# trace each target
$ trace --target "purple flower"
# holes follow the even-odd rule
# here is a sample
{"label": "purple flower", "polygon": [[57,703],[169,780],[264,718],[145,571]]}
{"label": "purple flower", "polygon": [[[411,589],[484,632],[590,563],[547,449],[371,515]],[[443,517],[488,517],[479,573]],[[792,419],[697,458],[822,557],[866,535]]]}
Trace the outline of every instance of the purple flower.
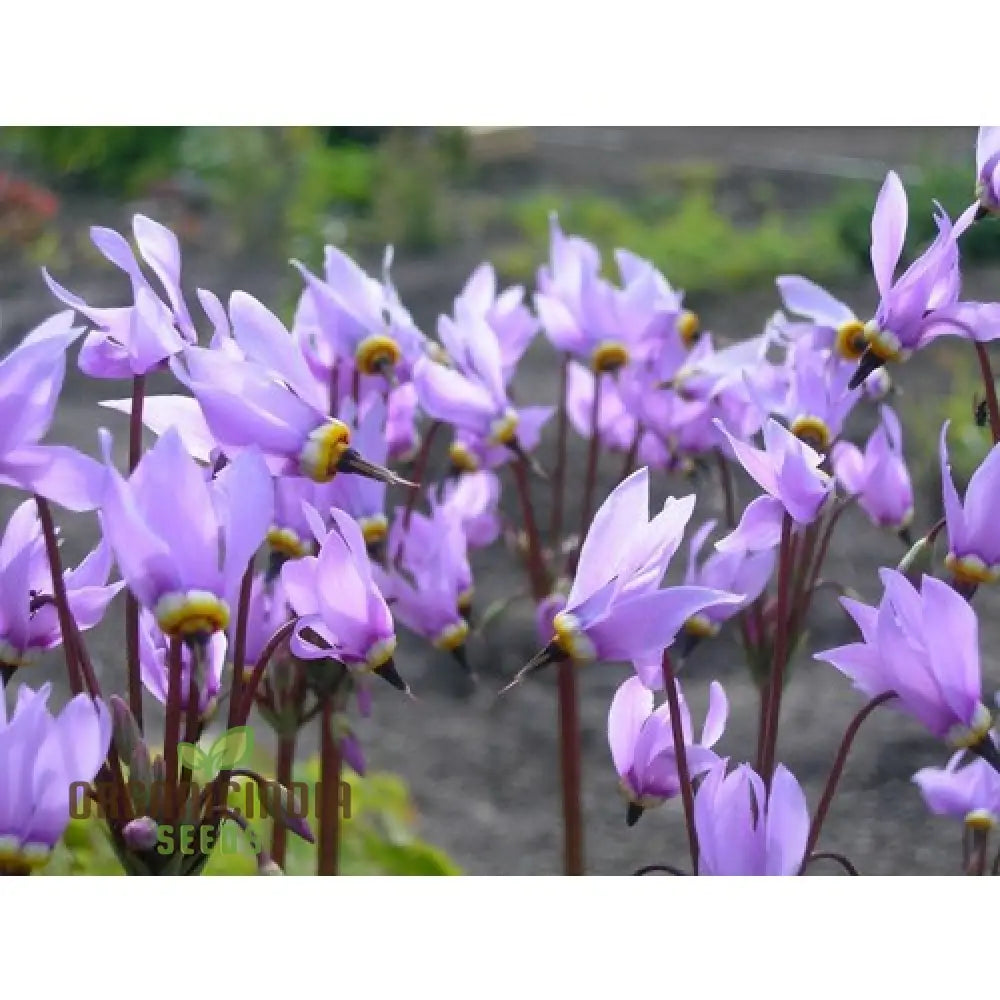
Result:
{"label": "purple flower", "polygon": [[[37,662],[42,653],[61,644],[62,634],[55,605],[52,601],[53,585],[40,524],[33,499],[27,500],[16,509],[6,527],[0,546],[0,664],[8,668],[29,666]],[[106,584],[112,564],[110,547],[103,541],[75,569],[63,572],[69,606],[79,629],[86,630],[96,625],[102,618],[109,603],[125,583]],[[49,598],[42,603],[35,599],[41,596]]]}
{"label": "purple flower", "polygon": [[[328,506],[340,508],[358,523],[367,544],[373,545],[385,539],[388,528],[385,506],[386,483],[382,481],[360,476],[338,476],[330,483]],[[385,431],[386,421],[386,407],[380,398],[371,399],[363,410],[360,419],[352,430],[352,444],[375,466],[385,466],[388,455],[388,443]],[[353,413],[341,413],[348,423],[353,423]]]}
{"label": "purple flower", "polygon": [[302,477],[283,476],[274,481],[275,498],[273,519],[265,537],[270,550],[269,577],[273,578],[288,559],[295,559],[314,553],[314,539],[311,525],[306,510],[306,504],[322,515],[332,507],[330,484],[320,484]]}
{"label": "purple flower", "polygon": [[216,631],[225,630],[247,564],[263,540],[273,517],[273,489],[270,475],[259,453],[243,451],[212,480],[188,454],[177,432],[168,429],[142,459],[127,482],[110,464],[110,435],[104,432],[108,481],[101,512],[102,527],[129,588],[141,605],[152,611],[160,628],[171,638],[204,639]]}
{"label": "purple flower", "polygon": [[840,601],[861,630],[863,641],[817,653],[816,658],[833,664],[869,698],[894,690],[899,698],[893,703],[920,722],[935,736],[955,747],[985,747],[992,719],[990,711],[983,702],[978,643],[978,623],[972,607],[946,583],[924,575],[919,593],[902,573],[884,568],[879,573],[886,591],[877,609],[845,597]]}
{"label": "purple flower", "polygon": [[[899,278],[894,277],[904,244],[908,215],[907,196],[898,175],[890,171],[878,195],[872,218],[871,260],[880,300],[873,319],[864,326],[867,348],[851,381],[851,387],[855,387],[882,363],[904,360],[914,351],[938,336],[957,333],[966,336],[965,326],[972,330],[977,339],[991,339],[1000,334],[994,307],[958,302],[960,286],[958,238],[973,220],[977,206],[973,205],[953,224],[941,209],[935,217],[938,232],[936,238]],[[963,325],[956,328],[954,320]]]}
{"label": "purple flower", "polygon": [[[282,570],[282,581],[288,601],[300,618],[290,645],[294,654],[307,659],[336,658],[361,671],[391,671],[396,639],[392,616],[372,574],[372,567],[360,528],[346,513],[335,509],[331,513],[333,527],[323,539],[317,557],[308,556],[286,564]],[[306,629],[323,641],[322,647],[305,636]]]}
{"label": "purple flower", "polygon": [[859,497],[859,504],[876,525],[897,530],[906,529],[912,519],[914,511],[914,499],[912,486],[903,455],[901,427],[894,411],[884,405],[881,409],[881,421],[867,442],[863,453],[852,443],[841,441],[834,446],[831,455],[832,465],[837,478],[848,494]]}
{"label": "purple flower", "polygon": [[315,378],[301,352],[279,319],[257,300],[242,292],[234,292],[229,303],[235,341],[244,356],[242,360],[222,351],[190,347],[184,353],[186,368],[174,361],[172,370],[197,398],[207,424],[219,445],[231,456],[256,445],[265,456],[274,474],[304,475],[318,482],[328,482],[341,470],[393,482],[404,482],[387,470],[368,463],[351,446],[351,428],[343,421],[326,416],[328,401],[326,388]]}
{"label": "purple flower", "polygon": [[747,765],[743,764],[727,775],[728,761],[722,761],[710,770],[697,790],[694,806],[694,818],[699,847],[698,875],[789,876],[798,874],[804,859],[810,825],[807,803],[799,783],[787,768],[779,764],[775,770],[769,794],[765,791],[763,780]]}
{"label": "purple flower", "polygon": [[846,361],[858,361],[866,349],[865,325],[850,308],[817,284],[799,275],[782,275],[775,280],[785,306],[790,312],[810,319],[814,325],[812,329],[812,341],[815,346],[832,350],[838,357]]}
{"label": "purple flower", "polygon": [[726,435],[739,462],[767,495],[754,500],[745,510],[737,528],[717,544],[718,550],[739,549],[754,551],[774,547],[780,539],[782,520],[786,513],[797,525],[807,525],[814,521],[833,486],[833,479],[820,468],[823,456],[772,418],[766,424],[763,431],[765,450],[761,451],[733,437],[718,420],[715,425]]}
{"label": "purple flower", "polygon": [[964,502],[959,498],[953,479],[947,449],[947,433],[949,421],[942,428],[940,443],[940,457],[944,506],[949,542],[949,550],[945,560],[946,567],[960,584],[968,586],[994,582],[1000,578],[1000,534],[996,529],[994,505],[1000,482],[1000,446],[994,446],[972,476],[967,487]]}
{"label": "purple flower", "polygon": [[[227,650],[227,639],[224,632],[219,631],[212,634],[204,645],[184,645],[181,652],[182,660],[180,694],[180,704],[186,712],[191,692],[192,674],[197,686],[199,716],[203,720],[210,718],[216,709]],[[169,679],[169,639],[157,625],[154,615],[144,609],[140,613],[139,639],[140,671],[143,685],[162,704],[167,704]]]}
{"label": "purple flower", "polygon": [[[654,711],[654,697],[638,677],[632,676],[619,687],[611,703],[608,720],[608,737],[613,760],[627,804],[627,823],[634,826],[644,810],[657,806],[679,794],[680,788],[668,703]],[[681,710],[681,726],[691,775],[696,776],[711,768],[719,759],[711,749],[722,735],[728,714],[728,703],[722,686],[714,681],[710,687],[709,706],[700,741],[695,744],[689,711],[678,686]]]}
{"label": "purple flower", "polygon": [[511,409],[511,422],[516,425],[516,436],[510,439],[507,444],[497,444],[475,432],[464,428],[457,428],[449,450],[449,456],[453,469],[463,472],[475,472],[481,469],[496,469],[515,460],[521,454],[530,454],[539,444],[542,429],[555,410],[550,406],[529,406]]}
{"label": "purple flower", "polygon": [[406,382],[397,386],[389,392],[385,431],[387,447],[387,456],[389,461],[411,461],[416,455],[421,441],[416,425],[418,402],[416,389],[412,382]]}
{"label": "purple flower", "polygon": [[985,211],[994,213],[1000,210],[1000,126],[980,126],[977,136],[976,151],[976,195],[978,202]]}
{"label": "purple flower", "polygon": [[750,553],[736,548],[714,552],[698,566],[697,558],[708,536],[717,524],[711,520],[701,526],[692,538],[689,551],[689,560],[684,582],[688,586],[698,586],[744,595],[738,603],[711,606],[689,618],[685,624],[685,631],[696,637],[715,636],[721,624],[741,611],[763,593],[774,569],[775,553],[773,547]]}
{"label": "purple flower", "polygon": [[484,263],[473,272],[455,303],[455,316],[464,313],[483,319],[494,332],[500,347],[501,365],[506,383],[510,380],[518,363],[538,331],[540,325],[523,301],[524,289],[520,286],[511,287],[498,294],[496,274],[492,264]]}
{"label": "purple flower", "polygon": [[983,829],[993,829],[1000,821],[1000,775],[990,763],[981,758],[974,758],[964,766],[958,766],[965,755],[965,750],[958,750],[943,768],[926,767],[917,772],[912,779],[918,786],[928,808],[932,813],[963,820],[967,826]]}
{"label": "purple flower", "polygon": [[[188,453],[199,462],[214,464],[219,456],[220,451],[204,418],[199,402],[192,397],[180,395],[144,396],[142,411],[143,425],[159,437],[172,427],[177,431]],[[99,405],[126,415],[131,415],[131,398],[100,401]]]}
{"label": "purple flower", "polygon": [[110,714],[104,705],[85,694],[76,695],[55,718],[46,707],[52,686],[46,684],[36,692],[23,685],[19,689],[13,714],[8,718],[3,687],[0,682],[0,874],[26,874],[45,863],[70,821],[71,785],[92,780],[102,764],[108,749],[112,731]]}
{"label": "purple flower", "polygon": [[[372,279],[343,252],[328,245],[325,252],[325,280],[319,278],[297,261],[293,261],[306,283],[303,307],[311,307],[311,315],[318,338],[325,341],[326,356],[348,359],[362,374],[395,377],[395,370],[401,367],[403,376],[425,350],[425,339],[401,304],[388,278],[388,267],[391,256],[387,255],[385,265],[386,274],[382,283]],[[299,323],[304,319],[300,308]]]}
{"label": "purple flower", "polygon": [[[263,574],[257,574],[254,579],[251,588],[245,648],[245,662],[237,667],[246,673],[258,660],[270,640],[280,627],[288,621],[292,616],[280,575],[270,582],[265,582]],[[233,639],[232,631],[235,623],[230,621],[230,644]]]}
{"label": "purple flower", "polygon": [[69,447],[38,444],[52,424],[65,373],[65,351],[81,332],[72,326],[72,313],[64,312],[52,317],[30,332],[0,364],[0,483],[36,492],[72,510],[80,511],[93,509],[99,503],[103,480],[103,469],[99,463]]}
{"label": "purple flower", "polygon": [[715,604],[737,603],[741,596],[701,587],[678,587],[658,589],[693,510],[695,498],[668,498],[661,512],[650,521],[648,469],[642,468],[623,481],[610,495],[597,512],[584,541],[565,609],[554,617],[554,635],[548,646],[518,674],[515,680],[554,661],[568,658],[578,663],[596,660],[629,661],[659,653],[671,643],[689,617]]}
{"label": "purple flower", "polygon": [[483,548],[489,546],[500,536],[501,524],[498,508],[500,493],[500,481],[494,473],[487,471],[464,473],[453,480],[446,481],[439,491],[434,505],[443,510],[447,518],[456,522],[460,525],[468,546],[472,548]]}
{"label": "purple flower", "polygon": [[98,378],[126,378],[146,373],[198,338],[180,288],[180,252],[176,236],[162,225],[141,215],[133,217],[133,233],[143,259],[157,277],[166,295],[166,302],[155,290],[144,274],[127,240],[114,230],[92,226],[90,233],[92,242],[106,258],[126,273],[132,284],[133,306],[96,309],[59,284],[43,268],[43,276],[54,296],[87,319],[93,328],[84,341],[79,360],[81,371]]}

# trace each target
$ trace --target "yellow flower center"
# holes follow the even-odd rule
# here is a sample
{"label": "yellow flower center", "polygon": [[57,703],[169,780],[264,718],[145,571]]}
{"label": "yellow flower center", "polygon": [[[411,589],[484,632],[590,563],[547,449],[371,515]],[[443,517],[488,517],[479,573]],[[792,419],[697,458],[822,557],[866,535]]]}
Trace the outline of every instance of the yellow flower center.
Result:
{"label": "yellow flower center", "polygon": [[619,789],[626,801],[634,803],[639,806],[644,810],[648,810],[662,805],[667,801],[664,797],[647,794],[638,796],[625,778],[619,780]]}
{"label": "yellow flower center", "polygon": [[553,617],[554,636],[552,641],[573,660],[579,662],[590,661],[596,659],[596,651],[592,642],[585,634],[579,621],[572,613],[560,612]]}
{"label": "yellow flower center", "polygon": [[310,548],[292,529],[273,526],[268,531],[266,537],[267,542],[273,550],[289,558],[299,558],[309,554]]}
{"label": "yellow flower center", "polygon": [[864,324],[857,320],[851,320],[843,324],[837,329],[834,344],[835,350],[842,358],[852,361],[856,361],[860,359],[867,345],[867,340]]}
{"label": "yellow flower center", "polygon": [[370,375],[379,374],[395,366],[401,359],[400,349],[395,340],[385,335],[369,335],[357,345],[355,359],[358,368],[363,374]]}
{"label": "yellow flower center", "polygon": [[476,471],[479,467],[479,462],[477,458],[466,445],[457,441],[453,441],[449,448],[449,459],[454,467],[463,471],[472,472]]}
{"label": "yellow flower center", "polygon": [[12,668],[20,668],[33,666],[38,663],[41,657],[41,650],[33,648],[25,650],[19,650],[6,640],[0,639],[0,665]]}
{"label": "yellow flower center", "polygon": [[970,748],[981,742],[988,734],[992,725],[992,712],[981,702],[976,706],[970,726],[958,725],[953,726],[946,735],[946,742],[954,749]]}
{"label": "yellow flower center", "polygon": [[514,438],[519,420],[518,414],[512,410],[508,410],[503,416],[493,421],[490,426],[490,442],[499,445],[506,444]]}
{"label": "yellow flower center", "polygon": [[367,650],[365,657],[365,664],[366,668],[373,671],[385,665],[392,657],[396,649],[397,641],[394,635],[376,642]]}
{"label": "yellow flower center", "polygon": [[629,359],[629,353],[624,345],[616,341],[603,341],[595,349],[591,358],[591,368],[596,373],[615,372],[626,364]]}
{"label": "yellow flower center", "polygon": [[826,450],[830,443],[832,436],[830,429],[822,419],[814,416],[805,415],[796,418],[791,425],[791,431],[797,437],[821,452]]}
{"label": "yellow flower center", "polygon": [[0,838],[0,875],[28,875],[46,864],[52,851],[46,844],[21,844],[16,838],[6,836]]}
{"label": "yellow flower center", "polygon": [[968,813],[964,820],[966,827],[975,830],[988,831],[994,828],[997,824],[997,817],[992,813],[985,809],[977,809]]}
{"label": "yellow flower center", "polygon": [[709,638],[715,636],[719,631],[719,626],[713,622],[704,614],[697,614],[688,618],[684,625],[684,629],[688,634],[698,638]]}
{"label": "yellow flower center", "polygon": [[189,638],[197,636],[206,636],[226,629],[230,619],[230,610],[228,604],[211,592],[200,590],[191,590],[186,592],[175,592],[166,594],[159,599],[154,610],[157,622],[163,632],[171,638]]}
{"label": "yellow flower center", "polygon": [[957,556],[953,553],[949,553],[945,559],[945,567],[952,574],[956,581],[963,584],[976,585],[992,583],[1000,579],[1000,565],[987,565],[982,559],[975,555]]}
{"label": "yellow flower center", "polygon": [[700,319],[698,315],[692,311],[685,309],[681,313],[677,321],[677,330],[682,340],[686,346],[691,347],[698,338],[701,332]]}
{"label": "yellow flower center", "polygon": [[299,466],[304,475],[316,482],[323,483],[331,481],[336,474],[338,462],[349,447],[351,434],[349,426],[340,420],[331,418],[311,432],[299,455]]}
{"label": "yellow flower center", "polygon": [[873,320],[865,325],[864,332],[868,349],[883,362],[896,362],[906,360],[910,353],[908,350],[904,349],[898,336],[891,331],[879,329]]}
{"label": "yellow flower center", "polygon": [[446,626],[433,640],[433,645],[438,649],[451,652],[462,646],[468,637],[469,629],[468,625],[464,620]]}
{"label": "yellow flower center", "polygon": [[388,523],[387,518],[383,514],[368,516],[359,519],[358,523],[365,541],[367,545],[372,545],[383,540],[386,536],[388,528]]}

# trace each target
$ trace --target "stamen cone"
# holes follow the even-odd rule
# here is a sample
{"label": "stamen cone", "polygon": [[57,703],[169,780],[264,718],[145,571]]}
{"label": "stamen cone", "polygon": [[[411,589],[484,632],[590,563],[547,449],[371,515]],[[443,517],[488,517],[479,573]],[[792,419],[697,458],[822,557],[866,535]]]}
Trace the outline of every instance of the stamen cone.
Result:
{"label": "stamen cone", "polygon": [[1000,753],[994,743],[991,735],[988,732],[983,738],[969,748],[974,753],[989,764],[1000,774]]}
{"label": "stamen cone", "polygon": [[505,443],[507,448],[519,459],[522,460],[537,477],[544,481],[549,481],[549,477],[547,473],[535,457],[525,452],[522,446],[516,437]]}
{"label": "stamen cone", "polygon": [[848,388],[852,390],[857,388],[873,373],[878,369],[883,366],[884,361],[875,354],[869,346],[865,351],[860,360],[857,368],[853,374],[848,384]]}
{"label": "stamen cone", "polygon": [[552,664],[568,658],[568,654],[559,646],[555,642],[551,642],[531,659],[497,695],[499,697],[520,683],[526,676],[539,671]]}
{"label": "stamen cone", "polygon": [[393,659],[390,659],[373,671],[373,672],[392,686],[398,690],[408,695],[411,693],[408,685],[398,672]]}
{"label": "stamen cone", "polygon": [[337,464],[337,471],[358,475],[392,485],[404,486],[414,489],[418,488],[418,484],[406,480],[390,470],[367,461],[356,451],[352,448],[348,448],[343,454]]}
{"label": "stamen cone", "polygon": [[631,828],[637,823],[645,811],[644,808],[637,803],[629,801],[627,805],[626,810],[626,825]]}

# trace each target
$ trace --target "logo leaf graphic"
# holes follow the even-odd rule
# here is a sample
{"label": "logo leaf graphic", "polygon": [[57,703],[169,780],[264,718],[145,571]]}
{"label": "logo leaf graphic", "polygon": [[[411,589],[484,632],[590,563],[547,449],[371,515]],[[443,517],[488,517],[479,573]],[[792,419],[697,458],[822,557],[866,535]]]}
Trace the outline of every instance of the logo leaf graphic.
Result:
{"label": "logo leaf graphic", "polygon": [[248,725],[230,729],[221,735],[212,746],[209,753],[213,763],[220,769],[224,769],[232,767],[244,760],[251,754],[253,746],[253,731]]}
{"label": "logo leaf graphic", "polygon": [[181,766],[187,768],[196,773],[202,769],[208,758],[204,751],[198,745],[187,742],[179,742],[177,747],[178,753],[178,759]]}

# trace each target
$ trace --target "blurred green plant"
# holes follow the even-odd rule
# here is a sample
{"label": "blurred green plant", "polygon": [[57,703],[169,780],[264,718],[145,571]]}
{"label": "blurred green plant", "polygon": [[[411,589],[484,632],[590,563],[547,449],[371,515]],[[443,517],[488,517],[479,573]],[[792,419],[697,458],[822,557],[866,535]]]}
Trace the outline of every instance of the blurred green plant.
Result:
{"label": "blurred green plant", "polygon": [[[954,221],[974,200],[974,178],[970,167],[963,165],[933,166],[921,172],[917,180],[906,183],[910,214],[903,254],[906,262],[932,240],[937,232],[933,219],[933,205],[937,200]],[[869,269],[870,228],[871,214],[879,184],[858,182],[846,186],[842,194],[827,208],[818,212],[821,218],[825,217],[835,233],[837,241],[859,270]],[[963,264],[1000,260],[1000,225],[992,218],[975,225],[963,235],[961,243]]]}
{"label": "blurred green plant", "polygon": [[775,274],[802,270],[819,281],[840,277],[849,265],[830,225],[818,217],[798,226],[774,210],[765,210],[757,225],[739,226],[716,209],[712,181],[700,179],[690,184],[683,196],[641,200],[633,206],[607,196],[593,195],[569,197],[543,192],[522,200],[513,210],[513,222],[525,242],[498,255],[497,265],[510,280],[531,280],[538,260],[546,258],[549,211],[557,210],[564,230],[579,233],[596,242],[606,261],[616,247],[626,247],[657,264],[676,286],[689,292],[728,291],[771,280]]}
{"label": "blurred green plant", "polygon": [[[386,773],[374,773],[363,779],[346,772],[345,778],[351,786],[350,816],[341,822],[341,872],[348,875],[458,875],[460,871],[444,852],[420,839],[415,830],[416,813],[408,791],[400,777]],[[72,819],[65,837],[40,875],[122,875],[122,871],[109,842],[102,822],[96,819]],[[238,854],[215,851],[205,870],[206,875],[256,875],[255,856],[242,832],[234,839],[242,846]],[[316,869],[316,847],[289,833],[285,871],[289,875],[313,875]],[[260,818],[262,811],[258,803],[249,824],[260,844],[270,844],[271,821]],[[319,760],[314,758],[297,766],[294,780],[308,782],[311,789],[319,779]],[[231,807],[244,808],[248,789],[243,786],[229,797]],[[315,834],[317,825],[311,814],[309,819]]]}
{"label": "blurred green plant", "polygon": [[164,177],[177,166],[184,129],[180,127],[10,127],[3,130],[3,144],[6,151],[24,164],[59,182],[61,186],[75,186],[91,191],[114,195],[135,194],[150,182]]}

